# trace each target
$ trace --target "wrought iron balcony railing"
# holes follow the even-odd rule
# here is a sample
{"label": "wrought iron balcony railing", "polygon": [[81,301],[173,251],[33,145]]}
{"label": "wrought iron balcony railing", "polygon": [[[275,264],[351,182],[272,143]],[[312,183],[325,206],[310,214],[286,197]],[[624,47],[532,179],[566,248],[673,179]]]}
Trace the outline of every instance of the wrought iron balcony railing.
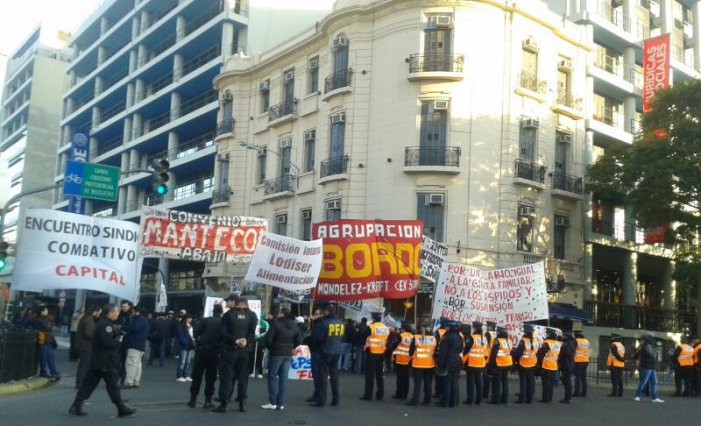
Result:
{"label": "wrought iron balcony railing", "polygon": [[212,192],[212,203],[218,203],[225,202],[229,201],[231,194],[231,189],[229,185],[226,185]]}
{"label": "wrought iron balcony railing", "polygon": [[346,174],[349,160],[349,156],[344,155],[328,158],[330,159],[325,160],[320,163],[320,178],[323,178],[329,176],[341,174]]}
{"label": "wrought iron balcony railing", "polygon": [[265,195],[269,195],[284,192],[294,192],[294,181],[297,177],[288,174],[278,178],[265,181],[264,186],[264,191]]}
{"label": "wrought iron balcony railing", "polygon": [[409,58],[409,73],[428,72],[462,72],[464,63],[464,55],[460,54],[440,53],[433,53],[429,54],[412,54]]}
{"label": "wrought iron balcony railing", "polygon": [[345,69],[336,72],[326,77],[325,82],[325,93],[338,89],[345,87],[350,86],[351,82],[352,69]]}
{"label": "wrought iron balcony railing", "polygon": [[542,80],[538,79],[536,74],[529,72],[525,71],[521,71],[519,75],[519,83],[522,88],[526,89],[539,94],[544,95],[547,90],[547,82]]}
{"label": "wrought iron balcony railing", "polygon": [[271,106],[268,113],[269,117],[268,118],[269,121],[273,121],[288,115],[297,114],[297,99],[295,99]]}
{"label": "wrought iron balcony railing", "polygon": [[557,104],[561,105],[574,110],[578,110],[578,111],[582,109],[582,98],[575,98],[572,93],[565,91],[558,91],[557,99],[556,100]]}
{"label": "wrought iron balcony railing", "polygon": [[552,185],[553,189],[561,190],[573,193],[580,195],[583,193],[583,178],[569,175],[557,171],[552,173]]}
{"label": "wrought iron balcony railing", "polygon": [[461,147],[438,147],[421,146],[417,147],[405,147],[405,166],[438,166],[459,167],[461,152]]}
{"label": "wrought iron balcony railing", "polygon": [[540,183],[544,183],[544,181],[546,170],[546,166],[540,165],[534,162],[528,160],[520,159],[516,159],[515,164],[515,177],[524,179],[529,180]]}
{"label": "wrought iron balcony railing", "polygon": [[235,122],[235,118],[228,118],[218,123],[217,128],[216,135],[218,136],[222,134],[229,133],[233,132]]}

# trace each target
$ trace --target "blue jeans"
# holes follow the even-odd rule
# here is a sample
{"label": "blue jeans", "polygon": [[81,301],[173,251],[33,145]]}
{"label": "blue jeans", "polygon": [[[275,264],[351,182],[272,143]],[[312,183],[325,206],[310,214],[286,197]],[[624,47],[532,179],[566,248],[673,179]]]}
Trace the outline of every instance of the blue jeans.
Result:
{"label": "blue jeans", "polygon": [[351,361],[351,357],[352,343],[341,343],[341,349],[342,351],[339,358],[339,363],[338,368],[339,370],[348,371],[350,370]]}
{"label": "blue jeans", "polygon": [[153,361],[157,353],[158,355],[159,363],[160,367],[164,365],[166,355],[165,351],[166,347],[164,338],[160,340],[152,341],[150,345],[151,347],[148,361],[148,365],[152,365]]}
{"label": "blue jeans", "polygon": [[187,350],[181,350],[180,353],[179,364],[177,374],[177,378],[185,378],[190,376],[188,372],[191,362],[190,363],[194,351],[185,349]]}
{"label": "blue jeans", "polygon": [[640,369],[640,381],[636,393],[636,397],[640,397],[645,386],[648,381],[650,382],[651,390],[651,398],[654,399],[658,398],[657,391],[657,386],[656,371],[653,369]]}
{"label": "blue jeans", "polygon": [[270,403],[279,407],[284,405],[288,375],[292,358],[291,356],[282,356],[272,355],[269,357],[268,370],[268,385],[269,401]]}
{"label": "blue jeans", "polygon": [[55,365],[55,358],[53,348],[50,344],[39,345],[40,367],[40,375],[45,376],[57,376],[58,374]]}

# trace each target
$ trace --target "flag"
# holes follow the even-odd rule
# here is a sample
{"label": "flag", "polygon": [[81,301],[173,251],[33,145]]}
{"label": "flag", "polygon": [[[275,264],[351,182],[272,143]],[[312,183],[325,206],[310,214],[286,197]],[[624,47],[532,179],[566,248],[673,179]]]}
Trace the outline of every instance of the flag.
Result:
{"label": "flag", "polygon": [[165,312],[168,304],[165,283],[161,280],[159,291],[156,300],[155,312]]}

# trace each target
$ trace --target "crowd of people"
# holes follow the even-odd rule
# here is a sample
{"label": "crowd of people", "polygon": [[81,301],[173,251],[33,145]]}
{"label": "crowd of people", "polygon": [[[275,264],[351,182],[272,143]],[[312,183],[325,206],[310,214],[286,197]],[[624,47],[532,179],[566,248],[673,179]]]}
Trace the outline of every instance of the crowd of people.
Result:
{"label": "crowd of people", "polygon": [[[226,314],[222,305],[214,305],[213,316],[195,321],[186,311],[152,314],[128,303],[83,309],[70,320],[71,342],[70,359],[78,362],[75,385],[78,390],[69,413],[84,416],[83,406],[101,380],[105,381],[110,399],[117,407],[119,416],[130,416],[136,410],[123,403],[120,389],[140,387],[142,363],[163,365],[166,357],[178,358],[176,381],[190,383],[188,407],[196,407],[204,380],[204,408],[226,413],[234,395],[239,411],[246,411],[248,377],[260,377],[267,368],[268,401],[260,406],[267,410],[283,410],[285,406],[288,374],[294,350],[303,343],[310,348],[314,393],[306,399],[312,407],[336,406],[340,404],[339,371],[364,373],[365,383],[360,400],[382,400],[385,396],[385,375],[392,367],[396,375],[393,397],[411,406],[436,404],[441,407],[455,407],[461,403],[460,389],[464,386],[466,393],[463,405],[506,404],[510,402],[509,375],[517,372],[519,381],[516,404],[552,403],[555,383],[560,382],[564,391],[559,402],[570,404],[575,397],[587,398],[587,371],[590,360],[589,342],[581,332],[569,333],[547,328],[543,339],[536,336],[532,325],[524,323],[524,334],[514,346],[505,328],[492,323],[462,324],[442,318],[438,325],[430,322],[415,327],[407,322],[397,329],[383,324],[381,314],[373,314],[370,323],[364,318],[359,322],[338,319],[335,305],[330,303],[307,318],[293,316],[290,310],[283,307],[269,325],[250,310],[246,299],[232,295],[226,299]],[[624,368],[634,361],[640,380],[634,398],[637,402],[648,395],[654,403],[662,403],[657,391],[658,349],[653,335],[642,335],[634,354],[628,356],[621,337],[613,334],[606,361],[611,380],[611,397],[622,397]],[[675,374],[675,396],[699,396],[701,379],[700,345],[698,340],[683,338],[670,355]],[[47,307],[39,305],[19,318],[20,325],[37,329],[40,374],[52,380],[60,379],[53,353],[56,343]],[[536,377],[541,381],[541,397],[535,397]],[[464,374],[464,385],[459,383]]]}

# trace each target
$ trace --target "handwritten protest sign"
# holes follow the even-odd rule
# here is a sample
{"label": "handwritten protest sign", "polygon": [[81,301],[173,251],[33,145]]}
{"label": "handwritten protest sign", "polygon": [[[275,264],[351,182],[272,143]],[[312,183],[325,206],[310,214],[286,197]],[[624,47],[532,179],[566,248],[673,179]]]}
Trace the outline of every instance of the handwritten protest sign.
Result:
{"label": "handwritten protest sign", "polygon": [[421,256],[421,276],[426,279],[434,283],[437,281],[443,263],[448,253],[448,249],[446,245],[439,243],[424,235],[423,238]]}
{"label": "handwritten protest sign", "polygon": [[460,264],[444,263],[437,285],[432,314],[433,319],[444,317],[465,323],[476,321],[485,322],[490,321],[503,325],[548,318],[548,306],[543,262],[483,272],[478,268]]}
{"label": "handwritten protest sign", "polygon": [[309,347],[305,345],[300,345],[294,349],[292,359],[288,373],[288,379],[307,380],[311,380],[313,379],[311,367],[311,353]]}

